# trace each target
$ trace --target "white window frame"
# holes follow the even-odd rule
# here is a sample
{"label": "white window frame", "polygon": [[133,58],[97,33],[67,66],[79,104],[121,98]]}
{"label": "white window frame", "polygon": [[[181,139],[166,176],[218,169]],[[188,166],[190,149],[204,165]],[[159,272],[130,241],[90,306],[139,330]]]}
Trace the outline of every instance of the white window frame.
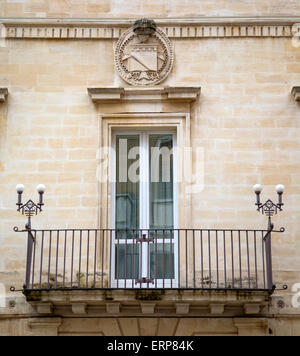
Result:
{"label": "white window frame", "polygon": [[[174,241],[173,245],[174,259],[174,279],[170,280],[156,280],[153,285],[150,283],[137,283],[132,284],[132,280],[115,280],[115,242],[114,233],[111,242],[111,283],[113,288],[178,288],[178,273],[180,267],[178,264],[178,232],[175,231],[178,229],[178,209],[177,164],[177,132],[175,128],[171,128],[149,129],[149,127],[135,129],[121,128],[119,127],[112,131],[112,136],[111,140],[113,152],[111,159],[111,170],[113,182],[111,185],[111,226],[115,230],[115,218],[116,208],[115,203],[116,199],[115,182],[117,181],[116,172],[116,135],[140,135],[140,167],[144,167],[140,171],[140,195],[139,200],[144,202],[139,206],[140,229],[149,229],[150,222],[149,219],[150,215],[149,178],[149,135],[154,134],[167,134],[172,135],[173,145],[173,217]],[[150,274],[148,258],[143,258],[143,265],[140,272],[143,277]],[[143,256],[150,256],[149,249],[149,243],[142,243],[142,252]]]}

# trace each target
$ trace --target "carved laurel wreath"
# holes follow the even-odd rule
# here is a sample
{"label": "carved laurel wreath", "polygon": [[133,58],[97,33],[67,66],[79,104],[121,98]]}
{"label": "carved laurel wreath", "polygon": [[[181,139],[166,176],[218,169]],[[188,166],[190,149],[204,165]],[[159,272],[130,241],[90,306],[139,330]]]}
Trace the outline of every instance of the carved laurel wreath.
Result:
{"label": "carved laurel wreath", "polygon": [[135,72],[130,72],[127,67],[123,60],[124,53],[130,44],[136,36],[131,27],[125,32],[121,36],[116,44],[115,55],[115,64],[118,72],[122,79],[131,85],[137,86],[146,85],[155,85],[160,83],[166,79],[172,68],[174,60],[173,49],[170,41],[164,32],[157,28],[155,32],[150,38],[155,39],[162,49],[163,55],[163,62],[159,66],[157,71],[148,72],[148,80],[141,82],[138,79],[139,74]]}

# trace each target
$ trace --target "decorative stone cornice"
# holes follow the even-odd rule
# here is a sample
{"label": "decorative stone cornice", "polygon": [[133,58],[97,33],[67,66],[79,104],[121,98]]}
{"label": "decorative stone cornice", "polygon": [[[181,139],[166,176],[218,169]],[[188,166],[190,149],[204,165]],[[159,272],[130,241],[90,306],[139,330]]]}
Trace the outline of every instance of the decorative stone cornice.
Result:
{"label": "decorative stone cornice", "polygon": [[292,92],[291,93],[296,101],[300,101],[300,86],[296,86],[292,88]]}
{"label": "decorative stone cornice", "polygon": [[6,101],[6,99],[8,95],[8,89],[6,88],[0,88],[0,102],[2,102]]}
{"label": "decorative stone cornice", "polygon": [[201,87],[146,87],[138,88],[134,87],[130,88],[88,88],[88,93],[94,103],[108,103],[124,101],[145,101],[149,102],[154,101],[175,101],[184,101],[188,102],[195,101],[200,95],[201,91]]}
{"label": "decorative stone cornice", "polygon": [[[202,17],[200,18],[180,18],[154,19],[160,29],[170,38],[201,38],[254,37],[291,37],[293,33],[292,29],[293,25],[300,22],[300,17]],[[6,34],[7,38],[26,39],[26,38],[47,39],[118,39],[128,28],[132,26],[135,20],[123,19],[52,19],[42,18],[38,19],[24,18],[0,18],[0,23],[6,27]]]}

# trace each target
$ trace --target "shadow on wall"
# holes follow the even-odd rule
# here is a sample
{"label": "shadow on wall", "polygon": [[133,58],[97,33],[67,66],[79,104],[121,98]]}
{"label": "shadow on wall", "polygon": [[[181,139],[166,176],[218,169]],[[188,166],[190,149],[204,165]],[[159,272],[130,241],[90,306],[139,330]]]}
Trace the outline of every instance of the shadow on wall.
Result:
{"label": "shadow on wall", "polygon": [[[8,108],[7,101],[7,89],[0,88],[0,151],[4,146],[6,141],[7,135],[7,112]],[[0,163],[0,173],[1,171],[1,161]]]}

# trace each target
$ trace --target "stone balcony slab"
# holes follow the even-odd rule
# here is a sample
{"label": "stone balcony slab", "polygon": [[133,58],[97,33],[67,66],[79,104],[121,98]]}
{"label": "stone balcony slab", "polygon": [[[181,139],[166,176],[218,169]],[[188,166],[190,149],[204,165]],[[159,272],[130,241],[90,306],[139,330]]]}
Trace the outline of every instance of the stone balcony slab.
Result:
{"label": "stone balcony slab", "polygon": [[128,317],[141,316],[146,314],[160,317],[168,315],[178,316],[179,314],[196,317],[199,316],[212,317],[217,314],[228,317],[237,317],[251,314],[252,315],[264,316],[268,311],[269,301],[270,295],[268,291],[249,291],[229,290],[225,291],[189,290],[168,290],[158,289],[152,290],[120,289],[118,290],[111,289],[107,290],[71,290],[35,291],[33,292],[27,291],[26,295],[27,301],[39,314],[51,314],[54,316],[70,316],[78,314],[84,314],[88,317],[104,317],[108,315],[124,316]]}

